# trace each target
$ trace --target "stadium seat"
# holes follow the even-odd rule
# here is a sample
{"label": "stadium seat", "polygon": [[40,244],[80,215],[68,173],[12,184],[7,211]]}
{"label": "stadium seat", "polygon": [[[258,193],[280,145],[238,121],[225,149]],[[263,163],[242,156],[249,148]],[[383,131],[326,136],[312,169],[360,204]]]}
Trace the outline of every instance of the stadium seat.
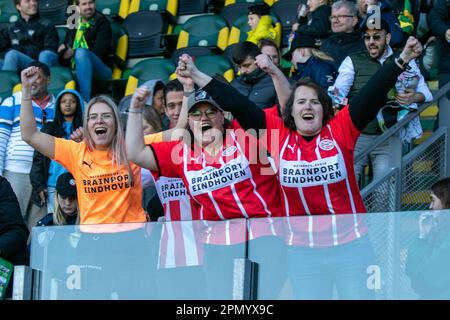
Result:
{"label": "stadium seat", "polygon": [[128,14],[140,11],[153,11],[162,13],[166,15],[173,25],[175,24],[178,10],[178,0],[131,0],[129,9]]}
{"label": "stadium seat", "polygon": [[51,75],[51,79],[50,84],[47,90],[56,97],[59,93],[61,91],[65,89],[76,89],[76,84],[72,73],[70,69],[65,67],[51,67],[50,70]]}
{"label": "stadium seat", "polygon": [[62,25],[66,24],[67,16],[66,12],[68,5],[68,0],[42,0],[38,2],[39,9],[39,13],[40,17],[50,20],[54,25]]}
{"label": "stadium seat", "polygon": [[187,15],[198,14],[206,13],[207,11],[208,0],[177,0],[179,1],[178,14],[179,16],[183,15]]}
{"label": "stadium seat", "polygon": [[179,58],[182,54],[186,53],[193,57],[194,59],[199,56],[214,54],[213,50],[211,48],[205,47],[188,47],[184,48],[181,48],[177,50],[175,50],[172,54],[171,59],[176,66],[178,63]]}
{"label": "stadium seat", "polygon": [[158,12],[144,11],[141,11],[129,14],[123,23],[123,25],[128,35],[128,57],[132,58],[153,56],[162,55],[165,51],[164,39],[161,35],[167,31],[168,24],[164,19],[162,14]]}
{"label": "stadium seat", "polygon": [[237,66],[233,61],[233,54],[234,48],[239,44],[237,43],[229,45],[223,53],[222,55],[228,59],[233,67],[235,74],[239,73],[238,72],[238,68]]}
{"label": "stadium seat", "polygon": [[120,79],[122,75],[123,70],[126,68],[127,64],[128,41],[128,37],[123,26],[119,22],[111,21],[112,32],[113,36],[113,47],[115,51],[113,59],[114,63],[113,70],[112,79]]}
{"label": "stadium seat", "polygon": [[284,0],[282,1],[275,2],[271,8],[271,13],[277,16],[282,25],[282,46],[285,47],[288,45],[288,37],[292,30],[292,25],[297,22],[297,9],[300,3],[304,2],[300,0]]}
{"label": "stadium seat", "polygon": [[[248,36],[247,32],[250,31],[250,27],[248,24],[248,18],[247,14],[240,16],[233,22],[229,37],[228,46],[237,43],[241,42],[246,41]],[[277,37],[275,43],[280,47],[282,32],[282,28],[281,24],[276,16],[271,15],[272,20],[275,27],[275,31],[277,32]]]}
{"label": "stadium seat", "polygon": [[157,58],[152,58],[141,61],[135,65],[131,71],[126,87],[125,92],[125,96],[127,96],[134,93],[135,89],[140,85],[146,81],[153,79],[160,79],[165,82],[166,82],[170,79],[176,68],[175,64],[171,60],[166,58],[156,57]]}
{"label": "stadium seat", "polygon": [[119,17],[124,20],[127,16],[129,11],[130,1],[132,0],[96,0],[96,9],[100,12],[107,16],[114,17]]}
{"label": "stadium seat", "polygon": [[12,23],[17,21],[19,17],[19,14],[12,0],[0,0],[0,22],[5,23]]}
{"label": "stadium seat", "polygon": [[195,16],[188,19],[184,24],[180,32],[177,44],[177,49],[188,47],[193,47],[198,46],[216,48],[220,49],[222,52],[226,48],[228,41],[229,33],[229,29],[224,19],[218,15],[202,15],[200,16]]}
{"label": "stadium seat", "polygon": [[221,55],[205,55],[203,56],[199,56],[195,59],[195,63],[199,70],[211,76],[220,75],[224,77],[230,83],[234,78],[234,71],[232,63],[225,57]]}
{"label": "stadium seat", "polygon": [[17,85],[21,86],[20,85],[20,79],[18,73],[14,71],[4,71],[0,70],[0,103],[2,103],[4,99],[5,99],[11,95],[19,90]]}
{"label": "stadium seat", "polygon": [[230,29],[233,24],[234,21],[239,17],[243,15],[247,15],[248,11],[248,7],[249,7],[253,4],[247,3],[235,3],[237,4],[232,4],[224,7],[222,10],[220,14],[225,20],[230,27]]}
{"label": "stadium seat", "polygon": [[67,31],[67,27],[65,26],[56,26],[56,30],[58,34],[59,42],[58,44],[61,45],[63,42],[65,38]]}
{"label": "stadium seat", "polygon": [[[224,6],[228,6],[236,3],[240,4],[241,3],[248,3],[252,5],[256,4],[260,4],[265,2],[267,5],[271,6],[278,0],[225,0]],[[285,0],[281,0],[283,1]]]}

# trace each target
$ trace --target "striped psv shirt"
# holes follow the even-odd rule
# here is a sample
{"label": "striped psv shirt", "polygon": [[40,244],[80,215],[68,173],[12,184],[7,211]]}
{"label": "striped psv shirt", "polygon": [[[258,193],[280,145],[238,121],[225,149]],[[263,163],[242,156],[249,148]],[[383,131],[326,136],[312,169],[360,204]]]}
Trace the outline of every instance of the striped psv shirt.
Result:
{"label": "striped psv shirt", "polygon": [[[5,170],[17,173],[22,173],[29,174],[31,169],[33,157],[34,149],[22,140],[20,129],[20,108],[22,93],[18,91],[16,94],[4,100],[0,107],[0,174]],[[48,103],[41,109],[34,101],[32,102],[33,110],[38,129],[40,130],[45,122],[53,121],[54,115],[54,108],[55,98],[52,96]]]}
{"label": "striped psv shirt", "polygon": [[[285,127],[281,119],[266,114],[267,140],[278,139],[278,148],[272,150],[271,143],[267,143],[268,149],[275,158],[277,172],[281,187],[283,200],[287,216],[306,215],[311,219],[297,219],[289,227],[293,235],[303,235],[298,237],[293,236],[288,239],[288,244],[304,245],[312,247],[324,247],[342,244],[360,237],[365,231],[365,226],[357,214],[366,212],[354,173],[354,147],[360,132],[354,126],[347,106],[324,126],[319,134],[310,141],[305,140],[301,135]],[[350,224],[347,219],[337,219],[336,214],[352,213]],[[311,218],[316,215],[326,215],[322,217]]]}
{"label": "striped psv shirt", "polygon": [[166,177],[152,173],[156,189],[164,209],[164,214],[165,222],[162,227],[159,252],[158,265],[158,269],[191,266],[196,266],[202,264],[202,246],[198,239],[198,233],[195,229],[196,226],[192,220],[198,220],[198,204],[190,197],[182,179]]}
{"label": "striped psv shirt", "polygon": [[[253,158],[258,155],[250,147],[251,143],[246,143],[242,147],[241,140],[237,137],[236,130],[241,129],[235,120],[231,125],[232,130],[227,130],[224,144],[217,156],[212,156],[201,150],[193,150],[182,142],[165,142],[151,145],[157,158],[161,175],[169,177],[180,177],[184,182],[190,194],[200,207],[199,219],[208,221],[260,217],[276,217],[282,215],[281,201],[277,179],[274,174],[260,174],[271,170],[270,163],[263,164]],[[205,238],[206,243],[223,244],[229,244],[238,243],[242,237],[233,235],[231,229],[226,227],[226,223],[212,225],[218,227],[205,226],[206,233]],[[271,229],[259,230],[251,234],[256,237],[272,234]],[[250,136],[245,139],[252,139]]]}

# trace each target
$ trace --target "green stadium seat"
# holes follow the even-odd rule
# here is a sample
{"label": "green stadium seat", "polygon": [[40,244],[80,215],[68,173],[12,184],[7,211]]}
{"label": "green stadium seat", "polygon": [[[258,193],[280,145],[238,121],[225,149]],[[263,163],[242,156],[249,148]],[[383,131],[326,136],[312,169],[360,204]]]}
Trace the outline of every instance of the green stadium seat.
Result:
{"label": "green stadium seat", "polygon": [[55,27],[58,34],[59,43],[57,44],[61,45],[64,42],[67,31],[67,27],[65,26],[57,26]]}
{"label": "green stadium seat", "polygon": [[39,9],[39,13],[40,17],[50,20],[54,25],[62,25],[66,24],[67,16],[66,12],[68,5],[68,0],[40,0],[38,3]]}
{"label": "green stadium seat", "polygon": [[164,82],[167,82],[172,76],[175,71],[176,67],[174,63],[170,59],[158,57],[152,58],[141,61],[134,66],[129,76],[125,91],[125,96],[133,94],[136,88],[140,85],[146,81],[153,79],[160,79]]}
{"label": "green stadium seat", "polygon": [[126,18],[129,12],[130,0],[96,0],[96,9],[100,12],[107,16],[113,17],[118,17],[122,19]]}
{"label": "green stadium seat", "polygon": [[158,12],[146,11],[140,11],[129,14],[123,23],[123,25],[128,35],[128,58],[133,58],[154,56],[161,55],[165,52],[165,45],[162,35],[168,31],[168,23],[164,19],[162,14]]}
{"label": "green stadium seat", "polygon": [[18,73],[14,71],[4,71],[0,70],[0,103],[2,103],[4,99],[11,96],[14,93],[20,90],[20,79]]}
{"label": "green stadium seat", "polygon": [[159,12],[166,15],[169,20],[170,20],[172,24],[175,24],[178,10],[178,0],[131,0],[129,9],[128,14],[140,11],[152,11]]}
{"label": "green stadium seat", "polygon": [[56,97],[59,93],[61,91],[65,89],[76,89],[76,84],[72,73],[70,69],[65,67],[51,67],[50,69],[51,79],[50,84],[47,90]]}
{"label": "green stadium seat", "polygon": [[207,12],[208,4],[208,0],[179,0],[178,15],[178,16],[185,15],[189,15],[206,13]]}
{"label": "green stadium seat", "polygon": [[180,32],[177,44],[177,49],[188,47],[193,47],[197,46],[215,48],[219,49],[221,51],[225,50],[228,43],[229,29],[225,20],[220,15],[200,15],[189,18],[184,24]]}
{"label": "green stadium seat", "polygon": [[175,50],[172,54],[171,59],[176,66],[177,64],[180,56],[185,53],[188,54],[195,59],[196,57],[206,55],[214,54],[213,50],[211,48],[205,47],[188,47],[184,48],[181,48],[177,50]]}
{"label": "green stadium seat", "polygon": [[19,17],[19,14],[13,2],[13,0],[0,0],[0,22],[5,23],[13,23],[17,21]]}
{"label": "green stadium seat", "polygon": [[229,83],[233,80],[235,75],[232,63],[225,57],[221,55],[206,55],[202,56],[199,56],[195,59],[195,63],[199,70],[211,76],[219,75],[223,76]]}
{"label": "green stadium seat", "polygon": [[230,29],[233,24],[234,20],[235,22],[238,17],[245,15],[247,15],[248,11],[248,7],[249,7],[253,4],[247,3],[238,3],[234,4],[231,4],[227,6],[226,6],[221,10],[220,14],[225,20],[230,27]]}

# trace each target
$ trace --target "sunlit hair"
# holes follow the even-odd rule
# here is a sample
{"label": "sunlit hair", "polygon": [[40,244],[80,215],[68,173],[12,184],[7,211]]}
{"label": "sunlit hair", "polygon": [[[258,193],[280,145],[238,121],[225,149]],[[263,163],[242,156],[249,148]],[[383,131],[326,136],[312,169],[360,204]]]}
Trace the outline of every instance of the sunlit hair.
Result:
{"label": "sunlit hair", "polygon": [[330,98],[325,90],[310,77],[306,77],[299,79],[296,84],[294,90],[292,90],[291,94],[287,102],[283,112],[282,117],[284,121],[285,126],[292,130],[296,131],[297,130],[295,122],[292,113],[295,97],[296,92],[299,87],[304,86],[311,88],[317,92],[319,102],[321,103],[323,110],[323,119],[322,126],[324,126],[327,122],[333,118],[334,114],[331,98]]}
{"label": "sunlit hair", "polygon": [[162,130],[162,122],[157,110],[154,107],[150,106],[146,106],[143,111],[143,115],[142,116],[145,121],[153,127],[154,131],[154,133],[159,132]]}
{"label": "sunlit hair", "polygon": [[105,95],[100,95],[91,99],[87,105],[83,120],[83,139],[87,146],[91,151],[95,149],[94,141],[90,135],[88,128],[88,118],[90,114],[90,110],[92,106],[98,103],[103,103],[110,107],[113,114],[116,127],[116,131],[113,139],[109,148],[112,152],[112,168],[123,165],[127,167],[129,174],[129,179],[133,182],[133,174],[130,166],[126,156],[125,137],[124,131],[119,115],[118,108],[115,102],[109,97]]}
{"label": "sunlit hair", "polygon": [[305,48],[306,50],[310,52],[311,55],[317,59],[318,59],[331,62],[334,63],[334,59],[330,56],[323,52],[318,49],[314,48]]}
{"label": "sunlit hair", "polygon": [[450,207],[450,178],[443,178],[432,185],[431,189],[434,194],[438,197],[442,204],[444,209],[449,209]]}
{"label": "sunlit hair", "polygon": [[[58,194],[56,191],[55,196],[55,206],[53,214],[53,221],[54,225],[62,226],[63,225],[67,225],[66,215],[64,213],[59,203]],[[80,217],[77,199],[75,196],[76,206],[76,216],[77,214],[76,224],[79,224],[80,220]]]}
{"label": "sunlit hair", "polygon": [[349,14],[355,16],[357,16],[358,10],[356,3],[349,1],[344,0],[340,0],[335,2],[332,4],[332,10],[338,10],[342,8],[346,8],[347,9]]}

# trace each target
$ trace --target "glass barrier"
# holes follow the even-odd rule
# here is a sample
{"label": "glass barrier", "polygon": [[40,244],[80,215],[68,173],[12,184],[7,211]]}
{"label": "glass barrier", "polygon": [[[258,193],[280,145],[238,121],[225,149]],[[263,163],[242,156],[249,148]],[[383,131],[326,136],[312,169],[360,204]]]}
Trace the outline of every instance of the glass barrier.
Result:
{"label": "glass barrier", "polygon": [[236,279],[237,261],[252,261],[256,264],[244,267],[247,295],[239,296],[260,299],[450,299],[450,210],[335,215],[219,221],[192,221],[161,223],[51,227],[39,227],[32,229],[31,268],[42,271],[38,287],[39,299],[236,299]]}
{"label": "glass barrier", "polygon": [[267,219],[249,219],[249,230],[255,232],[262,230],[271,230],[271,235],[249,237],[248,250],[248,259],[258,263],[257,299],[389,299],[450,299],[450,209],[440,211],[424,211],[346,215],[309,216]]}
{"label": "glass barrier", "polygon": [[161,223],[102,225],[89,225],[54,227],[37,227],[32,229],[31,252],[31,268],[42,271],[39,282],[34,290],[38,292],[38,300],[90,299],[233,299],[234,260],[245,258],[247,234],[246,230],[247,222],[244,218],[222,222],[192,221]]}

